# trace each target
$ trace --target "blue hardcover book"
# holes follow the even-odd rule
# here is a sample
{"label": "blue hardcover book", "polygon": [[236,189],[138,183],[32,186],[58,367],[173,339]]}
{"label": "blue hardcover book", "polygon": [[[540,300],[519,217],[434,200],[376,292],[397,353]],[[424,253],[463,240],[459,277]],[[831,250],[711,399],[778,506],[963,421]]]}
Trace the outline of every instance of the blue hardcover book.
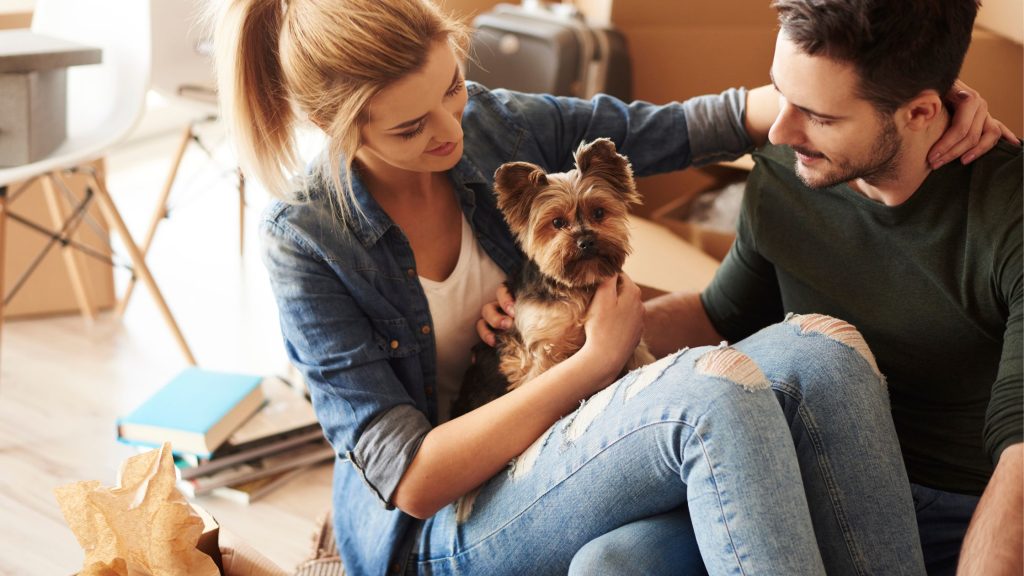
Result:
{"label": "blue hardcover book", "polygon": [[133,411],[117,421],[118,439],[126,444],[159,446],[166,441],[171,442],[173,450],[207,457],[230,436],[232,432],[259,409],[264,399],[260,376],[207,371],[197,368],[187,368]]}

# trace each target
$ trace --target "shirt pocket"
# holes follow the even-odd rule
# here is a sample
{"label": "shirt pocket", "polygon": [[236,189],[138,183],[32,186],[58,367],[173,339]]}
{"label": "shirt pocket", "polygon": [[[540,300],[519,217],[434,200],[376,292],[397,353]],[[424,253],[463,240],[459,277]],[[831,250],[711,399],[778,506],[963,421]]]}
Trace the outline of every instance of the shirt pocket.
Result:
{"label": "shirt pocket", "polygon": [[420,351],[420,347],[406,319],[402,318],[395,319],[371,319],[377,346],[391,358],[402,358],[417,355]]}

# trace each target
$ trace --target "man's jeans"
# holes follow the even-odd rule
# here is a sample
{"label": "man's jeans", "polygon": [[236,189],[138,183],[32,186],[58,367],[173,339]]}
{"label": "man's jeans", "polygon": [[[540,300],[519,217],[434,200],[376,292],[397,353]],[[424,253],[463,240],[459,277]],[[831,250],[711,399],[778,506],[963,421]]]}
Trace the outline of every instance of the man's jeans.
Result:
{"label": "man's jeans", "polygon": [[956,572],[961,547],[971,518],[980,498],[975,496],[942,491],[912,483],[911,489],[916,510],[922,547],[929,576],[953,576]]}
{"label": "man's jeans", "polygon": [[632,548],[638,565],[663,559],[672,572],[683,572],[701,558],[711,574],[924,574],[924,568],[910,491],[890,416],[885,384],[858,332],[839,320],[812,315],[792,317],[735,345],[684,350],[631,373],[585,402],[580,409],[558,422],[532,446],[477,492],[442,510],[423,524],[411,555],[420,574],[564,574],[571,568],[581,574],[624,573],[604,561],[602,541],[628,540],[653,544]]}

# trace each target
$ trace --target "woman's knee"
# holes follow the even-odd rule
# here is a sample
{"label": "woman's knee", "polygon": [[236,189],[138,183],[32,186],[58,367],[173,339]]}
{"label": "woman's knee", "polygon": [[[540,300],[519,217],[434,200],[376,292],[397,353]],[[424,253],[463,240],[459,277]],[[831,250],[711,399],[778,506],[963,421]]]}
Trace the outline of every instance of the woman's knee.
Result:
{"label": "woman's knee", "polygon": [[766,376],[779,387],[786,388],[801,394],[824,392],[830,394],[854,391],[859,394],[864,393],[864,384],[870,393],[885,393],[885,383],[875,358],[862,334],[851,324],[843,320],[821,314],[793,315],[780,323],[766,328],[754,335],[736,344],[736,348],[748,355],[763,369]]}
{"label": "woman's knee", "polygon": [[729,422],[737,426],[746,421],[752,427],[757,427],[759,418],[751,419],[749,414],[761,411],[771,411],[776,408],[774,397],[771,393],[771,383],[754,360],[737,349],[723,346],[698,348],[667,357],[638,371],[633,378],[626,378],[621,382],[625,406],[635,403],[634,409],[644,414],[654,414],[657,419],[677,422],[689,429],[701,422]]}

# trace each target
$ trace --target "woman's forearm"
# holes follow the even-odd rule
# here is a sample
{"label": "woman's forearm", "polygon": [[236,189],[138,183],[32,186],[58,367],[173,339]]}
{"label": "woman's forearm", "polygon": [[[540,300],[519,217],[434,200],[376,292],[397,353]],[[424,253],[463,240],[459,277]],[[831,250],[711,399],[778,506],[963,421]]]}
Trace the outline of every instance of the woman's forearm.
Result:
{"label": "woman's forearm", "polygon": [[578,407],[580,401],[614,381],[617,371],[608,367],[600,357],[582,351],[536,378],[495,400],[471,412],[438,426],[426,435],[415,457],[396,488],[392,500],[396,507],[415,517],[426,518],[492,477],[527,448],[560,418]]}

